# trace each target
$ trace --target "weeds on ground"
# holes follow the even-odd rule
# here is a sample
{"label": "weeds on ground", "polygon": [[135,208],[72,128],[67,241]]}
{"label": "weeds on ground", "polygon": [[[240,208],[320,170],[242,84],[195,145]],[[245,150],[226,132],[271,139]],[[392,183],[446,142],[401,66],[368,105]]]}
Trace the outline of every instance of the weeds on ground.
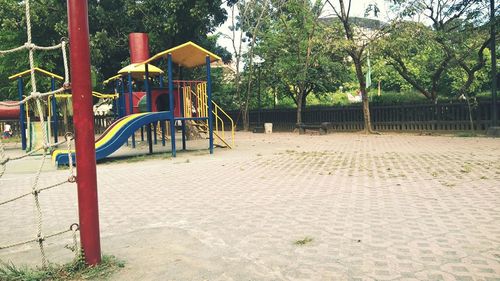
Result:
{"label": "weeds on ground", "polygon": [[470,173],[472,170],[471,166],[466,164],[466,165],[463,166],[460,170],[461,173]]}
{"label": "weeds on ground", "polygon": [[104,255],[100,264],[96,266],[87,266],[82,258],[73,261],[63,265],[51,264],[46,267],[40,267],[32,268],[25,266],[17,266],[11,263],[5,263],[0,260],[0,280],[5,281],[31,281],[54,280],[68,281],[71,280],[106,280],[114,273],[125,266],[124,262],[111,255]]}
{"label": "weeds on ground", "polygon": [[456,136],[459,137],[475,137],[479,136],[474,132],[468,131],[463,131],[465,132],[460,132],[456,133]]}
{"label": "weeds on ground", "polygon": [[309,237],[305,237],[304,239],[298,240],[293,243],[296,245],[301,246],[311,243],[313,240],[313,238]]}
{"label": "weeds on ground", "polygon": [[18,136],[13,136],[15,137],[6,138],[2,138],[2,143],[21,143],[21,138]]}

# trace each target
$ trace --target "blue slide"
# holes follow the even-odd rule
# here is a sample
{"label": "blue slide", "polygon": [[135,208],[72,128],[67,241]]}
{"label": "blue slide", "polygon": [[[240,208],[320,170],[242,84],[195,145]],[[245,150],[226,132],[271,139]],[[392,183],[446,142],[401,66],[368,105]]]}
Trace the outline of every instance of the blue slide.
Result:
{"label": "blue slide", "polygon": [[[96,154],[96,160],[105,158],[120,148],[127,140],[133,134],[144,125],[164,120],[169,120],[171,116],[170,111],[163,111],[161,112],[152,112],[131,114],[116,121],[97,139],[95,144]],[[52,155],[52,160],[58,165],[69,165],[68,150],[55,150]],[[74,151],[70,151],[74,162],[75,160],[75,155]]]}

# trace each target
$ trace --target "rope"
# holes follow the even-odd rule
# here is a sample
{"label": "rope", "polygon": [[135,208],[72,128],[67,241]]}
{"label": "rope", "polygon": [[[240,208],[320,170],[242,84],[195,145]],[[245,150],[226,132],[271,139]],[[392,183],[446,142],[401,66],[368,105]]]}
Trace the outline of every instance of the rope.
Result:
{"label": "rope", "polygon": [[[0,206],[7,204],[28,196],[32,194],[35,205],[36,220],[37,224],[36,231],[36,238],[3,246],[0,246],[0,250],[22,245],[33,242],[37,242],[39,247],[42,258],[42,266],[46,268],[48,261],[45,252],[44,241],[48,238],[60,235],[71,231],[73,235],[73,249],[75,252],[75,258],[79,257],[81,252],[78,246],[76,232],[80,229],[77,223],[72,224],[69,229],[57,232],[44,237],[42,227],[43,215],[39,197],[40,193],[63,185],[67,183],[72,183],[76,181],[71,152],[71,141],[74,136],[70,133],[66,133],[63,141],[56,143],[51,143],[49,138],[45,129],[46,120],[44,114],[44,109],[42,99],[46,97],[53,96],[70,88],[68,59],[66,49],[67,41],[64,37],[59,44],[51,46],[38,46],[32,42],[32,32],[30,8],[30,0],[25,0],[25,11],[27,31],[27,41],[21,46],[6,50],[0,50],[0,55],[16,52],[27,49],[30,69],[30,82],[32,92],[21,100],[16,102],[0,102],[0,105],[15,107],[29,102],[33,100],[39,117],[39,121],[42,128],[42,137],[43,144],[39,147],[22,156],[12,157],[8,157],[5,152],[5,145],[0,140],[0,178],[5,174],[7,162],[22,159],[43,150],[40,166],[35,174],[31,188],[31,192],[23,194],[7,200],[0,202]],[[64,83],[62,87],[53,91],[42,93],[38,92],[35,71],[35,65],[34,56],[35,50],[48,51],[61,48],[64,67]],[[39,187],[40,177],[45,164],[47,155],[52,148],[65,143],[67,144],[69,163],[69,175],[67,179],[48,186],[43,187]]]}
{"label": "rope", "polygon": [[20,51],[32,49],[37,50],[45,50],[43,51],[55,50],[61,48],[61,43],[56,45],[50,46],[40,46],[32,43],[30,44],[26,43],[22,45],[11,49],[4,50],[0,50],[0,55],[3,55],[12,53]]}
{"label": "rope", "polygon": [[[40,192],[52,189],[53,188],[61,186],[67,183],[71,183],[75,182],[75,181],[74,177],[69,177],[68,179],[51,185],[43,188],[38,189],[36,192],[40,193]],[[10,199],[0,202],[0,206],[23,198],[30,195],[33,195],[33,191],[30,192],[26,193],[25,193]]]}
{"label": "rope", "polygon": [[79,225],[75,223],[71,225],[69,229],[59,231],[44,237],[42,236],[38,236],[32,239],[27,240],[10,244],[4,245],[0,245],[0,250],[11,248],[31,243],[46,240],[46,239],[61,235],[68,232],[74,232],[73,236],[74,242],[76,237],[75,233],[79,230],[79,227],[78,227],[74,229],[73,228],[74,225],[78,226]]}
{"label": "rope", "polygon": [[26,45],[24,45],[14,48],[6,50],[0,50],[0,55],[2,55],[16,52],[21,51],[25,49],[26,49]]}
{"label": "rope", "polygon": [[26,103],[31,100],[36,99],[38,99],[64,92],[67,89],[63,87],[60,88],[53,91],[45,92],[46,93],[33,92],[22,100],[17,102],[0,102],[0,105],[14,107],[19,106]]}
{"label": "rope", "polygon": [[75,253],[75,260],[77,260],[81,258],[81,249],[80,249],[77,237],[77,233],[79,230],[79,226],[77,223],[73,223],[70,227],[70,229],[72,232],[73,242],[73,246],[66,245],[65,247],[69,249]]}
{"label": "rope", "polygon": [[[5,155],[4,148],[3,144],[2,144],[0,152],[0,165],[4,165],[10,161],[20,160],[21,159],[26,158],[33,155],[38,152],[47,148],[48,149],[70,142],[73,138],[71,133],[67,133],[70,135],[69,139],[66,138],[65,140],[55,143],[50,144],[46,146],[41,146],[25,154],[19,156],[13,157],[9,157]],[[2,176],[1,172],[0,174],[0,178]]]}
{"label": "rope", "polygon": [[69,87],[69,69],[67,56],[66,49],[67,42],[65,38],[64,37],[61,43],[61,46],[63,58],[64,70],[64,87]]}
{"label": "rope", "polygon": [[37,93],[36,82],[34,67],[34,53],[32,43],[32,31],[30,9],[30,1],[28,0],[26,1],[25,2],[25,13],[26,17],[27,33],[27,40],[26,44],[29,52],[29,60],[31,77],[31,81],[32,91]]}

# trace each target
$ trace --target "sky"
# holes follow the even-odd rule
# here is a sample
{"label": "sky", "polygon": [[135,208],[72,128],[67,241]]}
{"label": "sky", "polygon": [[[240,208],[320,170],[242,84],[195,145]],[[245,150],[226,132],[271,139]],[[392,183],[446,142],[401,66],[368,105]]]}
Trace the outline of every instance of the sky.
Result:
{"label": "sky", "polygon": [[[352,0],[351,13],[350,11],[351,16],[364,17],[365,11],[369,4],[376,3],[381,11],[381,14],[379,15],[379,19],[383,20],[388,18],[388,14],[389,6],[387,0]],[[217,29],[215,33],[221,33],[231,37],[231,31],[228,29],[231,24],[231,10],[224,4],[223,6],[226,10],[228,14],[228,18],[226,22],[222,26]],[[229,52],[233,53],[233,49],[232,44],[230,39],[221,36],[218,41],[219,45],[225,47]],[[324,10],[323,15],[324,16],[332,15],[334,13],[330,6],[326,5]],[[332,3],[338,2],[334,0]]]}

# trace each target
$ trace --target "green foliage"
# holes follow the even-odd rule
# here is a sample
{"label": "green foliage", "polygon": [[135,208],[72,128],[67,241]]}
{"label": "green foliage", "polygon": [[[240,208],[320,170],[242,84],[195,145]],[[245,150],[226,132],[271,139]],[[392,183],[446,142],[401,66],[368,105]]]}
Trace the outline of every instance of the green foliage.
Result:
{"label": "green foliage", "polygon": [[305,246],[303,245],[309,244],[315,240],[311,237],[305,237],[305,238],[294,241],[294,244],[298,246]]}
{"label": "green foliage", "polygon": [[212,68],[212,82],[213,100],[220,106],[225,110],[234,110],[239,107],[236,101],[234,96],[235,88],[234,84],[226,80],[226,76],[233,74],[228,72],[228,70],[223,68]]}
{"label": "green foliage", "polygon": [[277,12],[270,17],[265,24],[255,53],[266,61],[261,65],[266,86],[276,91],[280,99],[285,95],[289,96],[297,103],[297,99],[303,95],[305,99],[309,93],[321,94],[329,91],[341,84],[341,79],[346,76],[346,67],[340,60],[333,60],[331,54],[327,51],[328,45],[324,43],[329,35],[318,19],[318,11],[321,7],[321,3],[317,1],[313,3],[306,1],[288,1],[277,9],[272,10]]}
{"label": "green foliage", "polygon": [[101,280],[106,279],[121,268],[125,266],[124,262],[111,255],[111,256],[104,255],[100,264],[93,267],[86,266],[84,259],[79,259],[64,265],[51,264],[46,267],[40,267],[32,268],[25,266],[18,267],[11,263],[0,263],[0,280],[9,281],[30,281],[53,280]]}
{"label": "green foliage", "polygon": [[[40,0],[31,2],[32,15],[31,19],[32,25],[33,42],[41,46],[47,46],[59,43],[62,37],[66,35],[66,16],[60,16],[66,14],[66,8],[62,1],[50,0]],[[0,38],[0,49],[4,50],[20,46],[26,42],[26,22],[25,18],[24,5],[20,5],[20,1],[6,0],[0,0]],[[28,51],[22,51],[16,53],[0,56],[0,100],[17,99],[17,91],[16,84],[6,79],[11,75],[29,69],[28,56]],[[60,75],[63,71],[62,55],[60,51],[51,51],[47,52],[38,52],[34,59],[37,66]],[[50,83],[47,78],[43,80],[40,89],[50,90]]]}
{"label": "green foliage", "polygon": [[[434,101],[440,96],[455,97],[462,95],[469,97],[484,88],[486,75],[483,69],[487,62],[484,55],[489,39],[488,31],[489,27],[487,20],[488,11],[487,6],[488,1],[473,1],[469,0],[453,1],[442,1],[420,0],[416,1],[400,0],[393,0],[393,10],[404,20],[391,22],[392,28],[390,34],[384,38],[379,46],[387,60],[403,77],[410,84],[428,98]],[[417,17],[422,17],[427,25],[411,21]]]}
{"label": "green foliage", "polygon": [[[229,54],[215,44],[216,39],[207,38],[207,34],[214,31],[216,27],[224,22],[227,16],[225,10],[221,8],[222,0],[172,0],[166,1],[146,0],[142,1],[128,0],[89,0],[89,19],[91,58],[96,79],[101,81],[116,74],[119,69],[129,63],[128,34],[132,32],[148,32],[150,39],[150,50],[152,54],[188,41],[192,41],[215,51],[221,51],[223,56],[227,60]],[[33,34],[33,42],[39,45],[46,46],[57,44],[63,37],[67,37],[67,20],[66,1],[52,0],[31,1]],[[23,2],[16,0],[0,0],[0,50],[16,47],[26,42],[26,28]],[[7,81],[7,76],[28,69],[27,51],[5,55],[0,58],[0,100],[17,98],[16,86],[13,82]],[[58,74],[62,74],[63,70],[62,56],[60,51],[38,52],[35,58],[37,66]]]}

